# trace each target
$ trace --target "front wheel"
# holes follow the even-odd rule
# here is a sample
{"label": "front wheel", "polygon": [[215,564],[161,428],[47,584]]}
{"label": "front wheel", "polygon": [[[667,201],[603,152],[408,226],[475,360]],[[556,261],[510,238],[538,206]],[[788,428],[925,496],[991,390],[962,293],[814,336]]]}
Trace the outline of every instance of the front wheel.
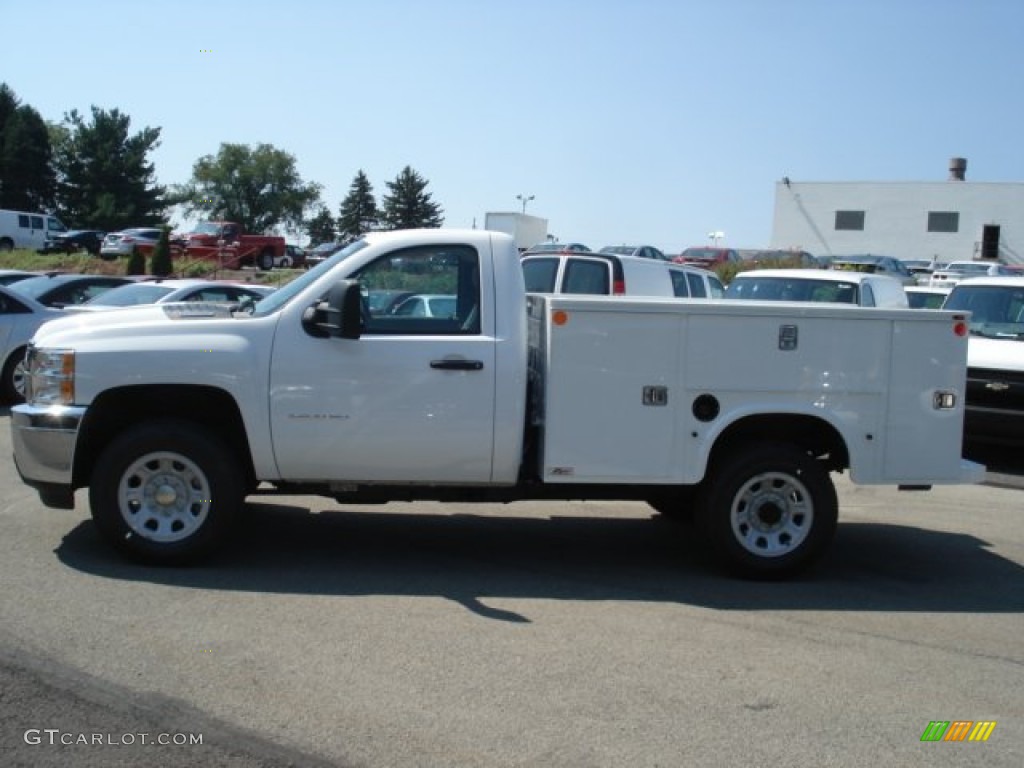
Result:
{"label": "front wheel", "polygon": [[0,395],[5,403],[16,404],[24,401],[26,371],[24,363],[26,349],[22,347],[11,354],[3,366],[0,383]]}
{"label": "front wheel", "polygon": [[136,425],[126,430],[113,440],[99,457],[91,479],[89,495],[92,517],[102,536],[117,550],[131,559],[152,564],[177,564],[193,561],[210,553],[225,539],[232,521],[244,501],[243,474],[234,455],[214,434],[197,425],[182,421],[161,421]]}
{"label": "front wheel", "polygon": [[834,536],[838,515],[838,504],[835,489],[827,470],[821,463],[795,446],[787,444],[756,444],[717,461],[710,469],[698,500],[697,521],[728,568],[746,578],[769,579],[790,576],[808,567],[823,554]]}

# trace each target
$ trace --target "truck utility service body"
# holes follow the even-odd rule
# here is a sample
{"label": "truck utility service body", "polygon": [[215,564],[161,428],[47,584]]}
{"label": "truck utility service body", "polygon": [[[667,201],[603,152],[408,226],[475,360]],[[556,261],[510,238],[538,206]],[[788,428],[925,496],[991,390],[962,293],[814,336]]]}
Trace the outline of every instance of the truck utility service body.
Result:
{"label": "truck utility service body", "polygon": [[[670,299],[527,295],[513,238],[481,230],[413,230],[369,234],[260,302],[250,314],[217,307],[167,305],[70,317],[44,325],[28,352],[28,402],[11,410],[17,468],[49,506],[70,507],[74,488],[89,486],[92,514],[102,534],[124,554],[147,561],[172,562],[200,557],[225,537],[230,519],[244,514],[243,498],[256,491],[324,494],[347,502],[400,500],[642,499],[671,517],[692,509],[728,565],[750,576],[777,576],[798,570],[820,555],[835,529],[835,495],[828,472],[849,469],[854,482],[914,486],[979,481],[984,468],[960,459],[966,360],[966,314],[751,302],[692,302]],[[367,313],[367,293],[398,288],[454,297],[451,317],[399,317]]]}

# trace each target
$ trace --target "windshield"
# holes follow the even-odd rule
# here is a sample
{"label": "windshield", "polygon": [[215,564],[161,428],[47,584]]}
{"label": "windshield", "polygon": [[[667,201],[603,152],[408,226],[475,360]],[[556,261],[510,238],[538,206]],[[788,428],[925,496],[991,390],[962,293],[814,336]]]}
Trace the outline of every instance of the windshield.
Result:
{"label": "windshield", "polygon": [[340,262],[367,246],[368,242],[363,238],[356,240],[321,263],[312,268],[303,275],[275,291],[259,301],[252,312],[253,316],[265,316],[275,312],[287,303],[296,295]]}
{"label": "windshield", "polygon": [[971,334],[993,338],[1024,339],[1024,286],[970,286],[958,285],[950,294],[943,306],[947,310],[971,311],[969,326]]}
{"label": "windshield", "polygon": [[152,284],[134,284],[117,287],[105,292],[86,302],[87,305],[106,306],[116,306],[120,307],[154,303],[172,291],[170,287]]}
{"label": "windshield", "polygon": [[43,276],[24,279],[8,286],[12,290],[24,295],[34,298],[38,298],[61,282],[51,277]]}
{"label": "windshield", "polygon": [[193,234],[212,235],[219,235],[221,230],[221,226],[213,222],[204,221],[196,224],[196,225],[192,231]]}

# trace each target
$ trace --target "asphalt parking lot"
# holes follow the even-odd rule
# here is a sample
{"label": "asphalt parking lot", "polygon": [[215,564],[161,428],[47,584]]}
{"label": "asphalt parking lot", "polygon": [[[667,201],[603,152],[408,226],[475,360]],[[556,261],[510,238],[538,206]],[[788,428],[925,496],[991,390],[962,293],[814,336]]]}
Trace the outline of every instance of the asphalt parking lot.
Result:
{"label": "asphalt parking lot", "polygon": [[[98,541],[80,494],[75,511],[46,510],[16,476],[10,457],[9,417],[0,414],[0,761],[6,765],[423,766],[1019,766],[1024,764],[1024,469],[1003,461],[988,483],[915,493],[852,485],[839,478],[841,528],[827,561],[810,576],[778,585],[743,582],[722,577],[687,527],[658,520],[643,503],[531,503],[494,506],[425,503],[356,508],[313,497],[260,498],[226,554],[207,565],[185,569],[146,568],[119,561]],[[996,722],[987,742],[921,742],[932,721]]]}

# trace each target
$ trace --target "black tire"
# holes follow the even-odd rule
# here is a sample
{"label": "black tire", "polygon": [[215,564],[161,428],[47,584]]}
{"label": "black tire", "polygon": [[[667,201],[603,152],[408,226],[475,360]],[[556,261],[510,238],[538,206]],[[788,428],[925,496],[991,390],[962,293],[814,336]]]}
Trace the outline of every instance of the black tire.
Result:
{"label": "black tire", "polygon": [[0,377],[0,397],[5,404],[14,404],[24,402],[24,379],[25,375],[24,360],[26,349],[23,347],[14,351],[5,362]]}
{"label": "black tire", "polygon": [[269,271],[273,269],[274,265],[274,254],[272,249],[266,248],[260,254],[256,265],[263,271]]}
{"label": "black tire", "polygon": [[8,238],[0,238],[0,252],[12,252],[14,245],[12,240]]}
{"label": "black tire", "polygon": [[185,421],[164,420],[134,425],[118,435],[99,456],[90,483],[89,497],[92,517],[102,536],[120,553],[133,560],[156,565],[173,565],[193,562],[207,556],[223,542],[244,501],[244,475],[235,457],[225,444],[207,429]]}
{"label": "black tire", "polygon": [[745,578],[774,579],[791,576],[808,567],[824,553],[834,536],[838,515],[838,504],[834,486],[825,466],[794,445],[761,443],[738,451],[720,460],[710,468],[698,498],[697,522],[728,569]]}

